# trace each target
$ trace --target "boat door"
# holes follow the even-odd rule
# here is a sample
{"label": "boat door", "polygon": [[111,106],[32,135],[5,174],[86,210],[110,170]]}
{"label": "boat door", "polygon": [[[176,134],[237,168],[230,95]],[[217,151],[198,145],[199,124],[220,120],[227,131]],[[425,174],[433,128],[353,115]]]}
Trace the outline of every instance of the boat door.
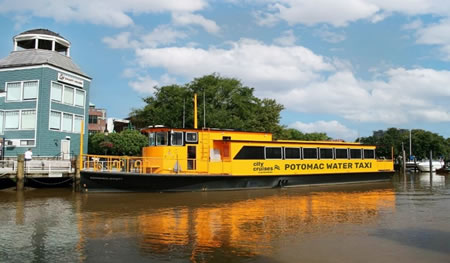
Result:
{"label": "boat door", "polygon": [[188,147],[187,145],[187,169],[190,170],[196,170],[196,146],[193,146],[189,145]]}
{"label": "boat door", "polygon": [[70,158],[70,140],[64,139],[66,140],[61,140],[61,159],[65,160],[69,160]]}

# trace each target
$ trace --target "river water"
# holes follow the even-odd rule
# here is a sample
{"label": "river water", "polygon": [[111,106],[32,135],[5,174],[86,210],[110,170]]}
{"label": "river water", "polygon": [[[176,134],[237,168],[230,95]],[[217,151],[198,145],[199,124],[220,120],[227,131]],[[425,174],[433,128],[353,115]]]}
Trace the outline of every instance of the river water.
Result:
{"label": "river water", "polygon": [[450,176],[433,175],[431,179],[429,174],[409,174],[405,176],[397,175],[389,182],[379,183],[259,190],[214,192],[172,193],[74,193],[69,189],[29,189],[22,193],[11,190],[0,190],[0,262],[223,262],[450,262]]}

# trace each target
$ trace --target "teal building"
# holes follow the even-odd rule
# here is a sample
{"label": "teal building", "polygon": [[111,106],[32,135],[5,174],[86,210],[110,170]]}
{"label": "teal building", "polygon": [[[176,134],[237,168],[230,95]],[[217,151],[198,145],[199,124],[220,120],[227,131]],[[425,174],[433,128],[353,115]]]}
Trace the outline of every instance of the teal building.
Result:
{"label": "teal building", "polygon": [[46,29],[34,29],[22,33],[13,37],[14,49],[6,58],[0,59],[0,136],[3,142],[1,149],[4,157],[17,157],[18,154],[22,154],[30,147],[33,152],[33,157],[68,159],[80,153],[80,139],[82,122],[84,122],[84,143],[83,152],[87,153],[87,127],[89,92],[91,80],[72,60],[70,56],[70,42],[58,34]]}

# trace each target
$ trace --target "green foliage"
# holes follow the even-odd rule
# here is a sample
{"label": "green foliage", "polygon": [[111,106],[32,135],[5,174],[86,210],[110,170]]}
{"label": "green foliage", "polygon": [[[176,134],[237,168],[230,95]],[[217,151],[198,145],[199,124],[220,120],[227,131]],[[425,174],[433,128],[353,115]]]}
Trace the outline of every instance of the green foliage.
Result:
{"label": "green foliage", "polygon": [[89,143],[88,147],[89,151],[89,154],[110,155],[120,155],[136,156],[141,155],[141,151],[143,147],[147,146],[148,142],[147,137],[141,134],[136,130],[126,130],[119,133],[114,133],[107,135],[101,133],[97,133],[89,137]]}
{"label": "green foliage", "polygon": [[325,141],[330,140],[332,139],[325,134],[327,133],[303,133],[300,131],[296,129],[290,128],[284,128],[281,133],[280,138],[288,140],[294,140],[315,141]]}
{"label": "green foliage", "polygon": [[[372,136],[360,138],[360,141],[365,144],[377,145],[377,155],[380,156],[391,157],[391,149],[393,146],[394,152],[394,157],[402,155],[402,142],[407,156],[409,156],[409,130],[393,128],[390,128],[385,131],[375,131]],[[430,149],[432,151],[435,158],[442,157],[449,159],[450,157],[450,142],[449,138],[445,139],[441,135],[423,130],[417,129],[411,131],[412,149],[412,154],[418,159],[428,158]]]}

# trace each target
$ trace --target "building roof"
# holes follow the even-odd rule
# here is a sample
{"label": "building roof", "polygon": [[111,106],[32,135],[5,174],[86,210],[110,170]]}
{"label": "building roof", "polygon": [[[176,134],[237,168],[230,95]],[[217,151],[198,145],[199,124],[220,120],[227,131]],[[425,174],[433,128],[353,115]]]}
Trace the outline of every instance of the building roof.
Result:
{"label": "building roof", "polygon": [[25,49],[27,50],[14,51],[10,53],[8,57],[0,59],[0,68],[12,68],[17,67],[39,65],[46,64],[54,66],[88,78],[91,78],[84,73],[83,73],[79,67],[73,62],[71,58],[53,51],[48,50],[36,49]]}
{"label": "building roof", "polygon": [[54,32],[47,29],[31,29],[33,30],[28,30],[17,35],[16,37],[21,35],[34,34],[38,34],[54,36],[67,40],[68,39],[66,39],[57,33]]}

